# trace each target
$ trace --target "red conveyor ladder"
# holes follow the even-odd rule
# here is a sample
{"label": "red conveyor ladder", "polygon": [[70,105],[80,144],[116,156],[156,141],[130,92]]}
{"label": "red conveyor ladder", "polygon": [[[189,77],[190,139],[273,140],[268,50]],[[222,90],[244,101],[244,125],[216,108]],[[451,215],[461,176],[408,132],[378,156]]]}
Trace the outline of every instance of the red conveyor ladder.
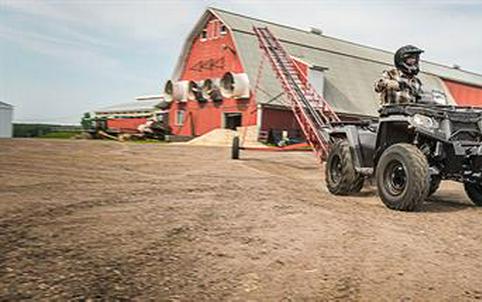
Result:
{"label": "red conveyor ladder", "polygon": [[326,159],[330,143],[330,139],[327,133],[323,129],[329,127],[331,122],[341,121],[323,97],[319,95],[309,82],[305,75],[301,71],[294,62],[292,58],[276,38],[267,27],[252,27],[258,39],[260,47],[264,54],[269,60],[275,73],[281,84],[285,93],[289,100],[294,114],[305,136],[307,141],[311,146],[320,160]]}

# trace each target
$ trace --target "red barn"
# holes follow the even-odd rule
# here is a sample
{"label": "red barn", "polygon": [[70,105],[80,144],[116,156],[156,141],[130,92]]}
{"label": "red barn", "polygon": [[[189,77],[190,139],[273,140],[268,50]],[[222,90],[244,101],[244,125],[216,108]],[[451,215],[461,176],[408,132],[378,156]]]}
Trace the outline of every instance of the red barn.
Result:
{"label": "red barn", "polygon": [[146,123],[147,120],[156,116],[157,120],[162,120],[165,114],[164,111],[156,107],[165,99],[159,95],[153,95],[151,96],[144,96],[136,97],[136,101],[119,104],[95,110],[95,116],[101,118],[106,118],[106,126],[110,132],[123,133],[134,133],[138,132],[138,127],[142,124]]}
{"label": "red barn", "polygon": [[[186,40],[171,81],[165,85],[165,99],[172,102],[169,111],[169,123],[175,135],[190,136],[198,136],[217,128],[228,128],[235,129],[240,126],[252,126],[262,137],[269,131],[274,134],[286,129],[292,135],[299,135],[299,128],[287,104],[281,87],[267,61],[260,74],[259,68],[262,57],[252,26],[267,26],[283,44],[316,88],[332,106],[337,113],[347,118],[357,118],[377,115],[378,99],[373,89],[373,84],[380,76],[383,70],[391,67],[393,63],[393,53],[323,35],[319,29],[309,31],[261,20],[214,8],[208,8],[196,24]],[[482,106],[482,75],[434,63],[422,61],[420,78],[424,84],[425,97],[436,98],[440,103]]]}

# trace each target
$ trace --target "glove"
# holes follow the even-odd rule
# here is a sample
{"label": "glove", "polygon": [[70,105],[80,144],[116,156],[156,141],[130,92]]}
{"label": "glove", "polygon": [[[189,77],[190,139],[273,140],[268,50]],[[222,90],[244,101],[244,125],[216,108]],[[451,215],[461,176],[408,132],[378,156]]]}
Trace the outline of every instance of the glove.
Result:
{"label": "glove", "polygon": [[386,88],[392,90],[400,90],[400,85],[398,81],[394,80],[388,80],[386,83]]}

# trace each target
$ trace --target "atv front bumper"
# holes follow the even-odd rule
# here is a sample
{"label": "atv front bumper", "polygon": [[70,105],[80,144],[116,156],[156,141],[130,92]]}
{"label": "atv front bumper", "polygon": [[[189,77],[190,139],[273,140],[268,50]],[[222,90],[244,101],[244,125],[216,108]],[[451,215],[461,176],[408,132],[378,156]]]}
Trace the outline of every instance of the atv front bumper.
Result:
{"label": "atv front bumper", "polygon": [[443,179],[449,179],[464,182],[476,182],[480,183],[482,180],[482,144],[471,142],[437,142],[434,158],[436,159],[439,164],[439,173]]}

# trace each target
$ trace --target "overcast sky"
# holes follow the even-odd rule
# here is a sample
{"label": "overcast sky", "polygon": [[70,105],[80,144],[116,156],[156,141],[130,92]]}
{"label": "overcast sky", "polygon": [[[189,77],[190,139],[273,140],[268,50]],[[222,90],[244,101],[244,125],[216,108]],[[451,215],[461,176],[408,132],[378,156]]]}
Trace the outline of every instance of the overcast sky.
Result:
{"label": "overcast sky", "polygon": [[0,0],[0,99],[15,106],[15,121],[78,123],[82,113],[97,108],[131,101],[135,96],[160,93],[164,83],[170,76],[185,38],[207,6],[213,6],[272,21],[307,29],[311,26],[319,28],[327,35],[392,51],[405,44],[413,44],[425,49],[424,59],[448,65],[456,64],[467,70],[482,74],[482,34],[482,1],[257,1],[44,1]]}

